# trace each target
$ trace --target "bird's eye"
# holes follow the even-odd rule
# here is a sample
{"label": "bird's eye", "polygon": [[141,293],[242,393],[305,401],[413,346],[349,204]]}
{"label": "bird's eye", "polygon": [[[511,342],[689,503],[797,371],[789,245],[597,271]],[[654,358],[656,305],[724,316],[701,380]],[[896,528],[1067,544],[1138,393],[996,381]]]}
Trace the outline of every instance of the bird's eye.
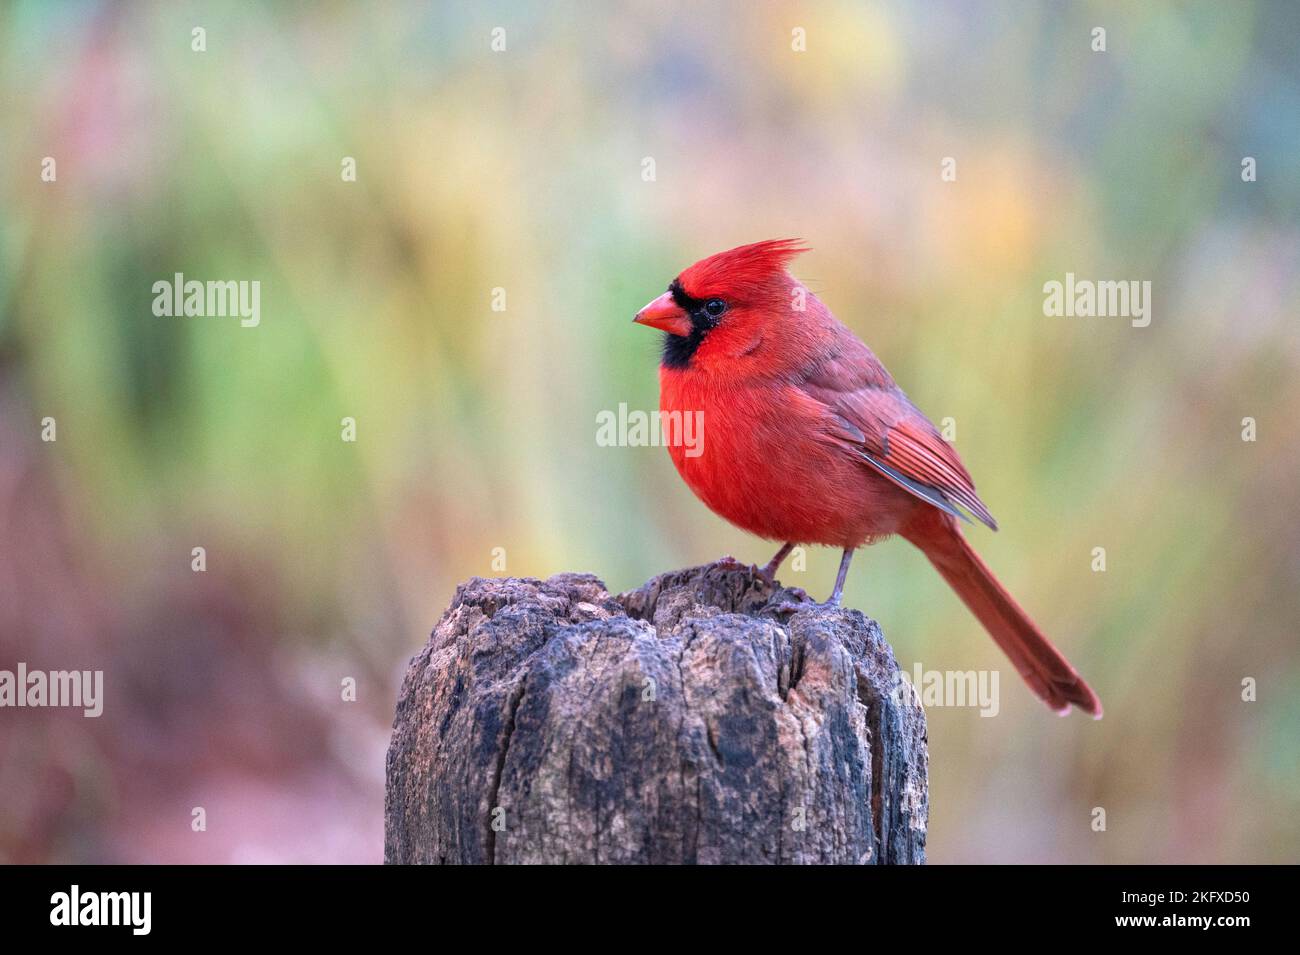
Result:
{"label": "bird's eye", "polygon": [[707,315],[712,318],[718,318],[726,311],[727,305],[722,299],[714,298],[705,302],[704,306],[704,310]]}

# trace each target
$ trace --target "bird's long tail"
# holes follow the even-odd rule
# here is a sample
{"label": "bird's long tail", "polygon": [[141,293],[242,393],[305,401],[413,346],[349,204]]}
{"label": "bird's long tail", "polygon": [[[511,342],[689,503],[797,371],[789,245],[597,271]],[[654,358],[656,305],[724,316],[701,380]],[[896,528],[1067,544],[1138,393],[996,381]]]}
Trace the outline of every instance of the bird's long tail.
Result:
{"label": "bird's long tail", "polygon": [[926,507],[909,526],[902,531],[903,536],[923,551],[931,562],[1006,654],[1033,691],[1058,713],[1067,713],[1071,703],[1098,719],[1102,716],[1102,706],[1097,696],[1065,658],[1042,633],[969,545],[952,517]]}

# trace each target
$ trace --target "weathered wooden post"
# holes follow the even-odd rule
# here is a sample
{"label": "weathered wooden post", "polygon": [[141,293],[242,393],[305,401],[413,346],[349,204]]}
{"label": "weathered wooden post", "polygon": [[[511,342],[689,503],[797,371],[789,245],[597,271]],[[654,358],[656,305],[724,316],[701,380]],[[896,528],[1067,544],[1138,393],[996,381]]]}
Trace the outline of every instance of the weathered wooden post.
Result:
{"label": "weathered wooden post", "polygon": [[925,715],[876,624],[855,610],[811,608],[793,613],[773,609],[789,592],[772,588],[750,567],[724,561],[657,577],[638,590],[614,597],[591,575],[563,574],[547,580],[475,578],[460,587],[424,649],[412,660],[401,691],[387,761],[385,858],[390,863],[923,863],[927,820],[927,760]]}

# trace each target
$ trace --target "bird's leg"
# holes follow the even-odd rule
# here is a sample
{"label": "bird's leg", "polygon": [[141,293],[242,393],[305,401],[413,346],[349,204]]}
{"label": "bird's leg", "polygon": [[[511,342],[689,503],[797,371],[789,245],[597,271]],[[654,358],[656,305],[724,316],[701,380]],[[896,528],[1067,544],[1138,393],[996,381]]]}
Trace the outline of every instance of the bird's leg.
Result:
{"label": "bird's leg", "polygon": [[851,548],[846,548],[843,553],[835,585],[832,593],[827,601],[827,605],[834,606],[840,606],[842,598],[842,592],[846,581],[848,570],[855,550]]}
{"label": "bird's leg", "polygon": [[775,576],[781,564],[795,546],[794,542],[788,542],[782,546],[766,566],[758,570],[759,575],[769,584],[775,584]]}
{"label": "bird's leg", "polygon": [[843,554],[834,588],[829,598],[823,603],[813,603],[799,590],[797,594],[799,600],[793,600],[787,597],[768,605],[767,609],[772,612],[781,613],[795,613],[805,610],[817,608],[839,608],[842,602],[842,593],[846,580],[849,567],[855,550],[847,547]]}

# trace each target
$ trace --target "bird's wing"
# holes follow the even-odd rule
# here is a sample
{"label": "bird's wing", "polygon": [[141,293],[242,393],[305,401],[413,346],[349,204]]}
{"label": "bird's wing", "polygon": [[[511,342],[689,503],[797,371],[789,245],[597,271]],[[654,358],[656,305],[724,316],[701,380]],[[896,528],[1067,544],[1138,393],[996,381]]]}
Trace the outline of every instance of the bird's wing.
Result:
{"label": "bird's wing", "polygon": [[854,348],[843,343],[799,382],[800,389],[826,407],[829,434],[876,471],[919,498],[955,516],[967,519],[956,507],[964,508],[993,530],[998,524],[977,494],[972,480],[953,447],[895,384],[866,346],[853,339]]}

